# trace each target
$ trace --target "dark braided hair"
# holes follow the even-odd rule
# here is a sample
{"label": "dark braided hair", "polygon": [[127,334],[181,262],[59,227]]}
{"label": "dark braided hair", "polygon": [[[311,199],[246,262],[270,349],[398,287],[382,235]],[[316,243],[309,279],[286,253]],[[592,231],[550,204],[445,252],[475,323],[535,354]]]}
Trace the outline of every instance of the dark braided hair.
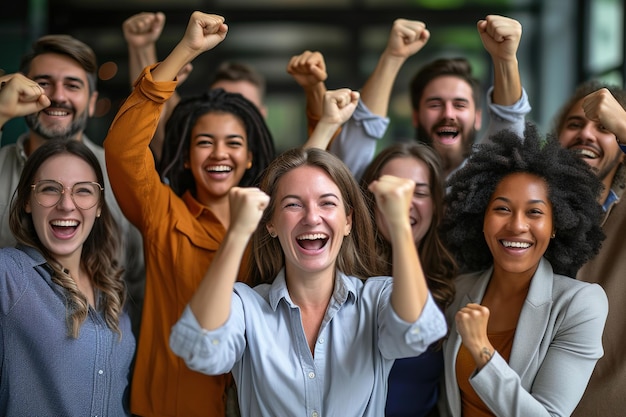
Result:
{"label": "dark braided hair", "polygon": [[196,186],[194,178],[190,170],[184,167],[184,163],[189,159],[189,153],[191,142],[191,132],[198,119],[208,113],[226,113],[234,115],[242,121],[246,130],[248,148],[252,154],[252,167],[246,171],[239,184],[241,186],[256,186],[263,171],[275,156],[275,148],[273,138],[262,116],[255,105],[238,93],[230,93],[218,88],[210,90],[202,94],[182,99],[173,111],[166,124],[163,152],[158,168],[161,178],[168,183],[177,195],[181,196],[188,190],[195,195],[196,191]]}
{"label": "dark braided hair", "polygon": [[541,138],[535,125],[527,123],[523,140],[511,131],[503,131],[491,137],[492,143],[477,145],[465,165],[450,178],[450,191],[446,197],[446,211],[440,231],[449,250],[453,253],[462,269],[467,272],[484,270],[493,264],[493,258],[483,235],[484,214],[494,190],[505,176],[520,172],[532,174],[544,179],[548,189],[548,196],[553,208],[553,224],[557,235],[551,241],[544,256],[551,263],[555,273],[573,277],[581,266],[598,253],[604,235],[600,226],[602,209],[597,200],[603,185],[587,164],[562,147],[555,137]]}

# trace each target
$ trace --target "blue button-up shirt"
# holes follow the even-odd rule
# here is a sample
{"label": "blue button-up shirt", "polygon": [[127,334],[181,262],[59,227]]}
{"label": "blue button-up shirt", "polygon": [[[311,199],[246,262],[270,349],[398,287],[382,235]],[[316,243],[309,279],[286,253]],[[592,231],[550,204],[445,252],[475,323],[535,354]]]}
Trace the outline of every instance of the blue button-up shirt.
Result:
{"label": "blue button-up shirt", "polygon": [[77,339],[68,336],[65,290],[51,280],[50,270],[41,254],[33,248],[0,248],[0,416],[74,417],[117,417],[130,415],[128,408],[128,393],[130,366],[134,354],[135,342],[128,317],[125,313],[120,319],[121,338],[109,328],[100,313],[91,308]]}
{"label": "blue button-up shirt", "polygon": [[172,332],[169,344],[175,353],[184,358],[189,368],[209,374],[220,374],[232,370],[237,384],[241,414],[248,417],[263,416],[307,416],[312,417],[335,416],[358,416],[379,417],[384,415],[388,374],[396,358],[415,356],[425,351],[430,344],[444,336],[447,329],[444,317],[430,295],[419,319],[414,323],[406,323],[397,316],[390,304],[392,281],[391,277],[376,277],[363,281],[337,272],[334,291],[320,329],[312,356],[304,331],[299,307],[292,302],[287,289],[283,269],[272,284],[259,285],[253,289],[242,283],[236,283],[232,299],[230,318],[222,327],[212,331],[202,330],[188,305]]}

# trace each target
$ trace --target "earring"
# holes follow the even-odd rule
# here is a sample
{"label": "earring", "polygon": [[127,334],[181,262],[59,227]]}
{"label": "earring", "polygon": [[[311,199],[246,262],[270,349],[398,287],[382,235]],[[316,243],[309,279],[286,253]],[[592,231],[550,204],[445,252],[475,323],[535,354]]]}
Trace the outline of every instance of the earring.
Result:
{"label": "earring", "polygon": [[556,235],[556,234],[554,231],[551,235],[551,239],[554,239]]}
{"label": "earring", "polygon": [[276,238],[277,236],[278,235],[274,232],[271,232],[269,233],[272,238]]}
{"label": "earring", "polygon": [[348,230],[345,235],[346,237],[350,235],[351,230]]}
{"label": "earring", "polygon": [[246,169],[250,169],[252,166],[252,161],[249,161],[247,164],[247,165]]}

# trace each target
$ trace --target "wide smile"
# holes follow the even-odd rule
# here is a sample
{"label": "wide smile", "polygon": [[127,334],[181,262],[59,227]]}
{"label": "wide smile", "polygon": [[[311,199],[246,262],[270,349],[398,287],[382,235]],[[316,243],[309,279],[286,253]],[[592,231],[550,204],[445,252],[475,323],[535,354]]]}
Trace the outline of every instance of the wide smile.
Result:
{"label": "wide smile", "polygon": [[325,247],[329,240],[329,236],[324,233],[307,233],[296,236],[296,241],[299,247],[305,251],[305,252],[316,253],[320,251]]}
{"label": "wide smile", "polygon": [[580,148],[570,148],[574,154],[582,159],[595,159],[600,158],[600,153],[592,149],[579,147]]}
{"label": "wide smile", "polygon": [[460,139],[459,133],[460,133],[459,129],[451,126],[445,126],[436,130],[435,134],[439,141],[440,142],[445,145],[451,145],[457,143]]}
{"label": "wide smile", "polygon": [[525,241],[498,240],[500,244],[507,249],[514,250],[524,250],[529,249],[532,245],[533,247],[533,243]]}
{"label": "wide smile", "polygon": [[80,223],[78,220],[72,219],[59,219],[50,221],[50,226],[55,237],[62,239],[66,239],[72,237],[75,233]]}

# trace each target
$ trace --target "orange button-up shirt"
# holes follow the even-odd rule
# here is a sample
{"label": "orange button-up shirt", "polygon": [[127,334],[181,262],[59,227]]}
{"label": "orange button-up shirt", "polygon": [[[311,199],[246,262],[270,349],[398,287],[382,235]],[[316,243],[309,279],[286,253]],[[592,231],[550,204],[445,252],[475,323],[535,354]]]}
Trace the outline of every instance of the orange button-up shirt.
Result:
{"label": "orange button-up shirt", "polygon": [[163,104],[174,92],[176,82],[154,82],[147,68],[138,79],[134,90],[123,104],[113,122],[104,143],[108,173],[112,187],[123,213],[143,234],[146,271],[145,295],[140,334],[131,390],[131,412],[142,416],[221,417],[225,415],[226,389],[232,379],[230,375],[210,376],[191,371],[181,359],[173,354],[169,347],[169,333],[201,281],[225,234],[224,227],[212,212],[200,203],[188,192],[181,198],[160,181],[149,145],[157,126]]}

